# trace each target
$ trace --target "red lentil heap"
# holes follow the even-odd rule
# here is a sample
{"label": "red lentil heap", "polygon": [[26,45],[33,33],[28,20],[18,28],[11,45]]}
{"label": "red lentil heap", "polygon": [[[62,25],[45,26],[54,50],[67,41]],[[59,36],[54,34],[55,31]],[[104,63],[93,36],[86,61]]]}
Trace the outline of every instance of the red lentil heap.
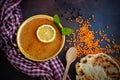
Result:
{"label": "red lentil heap", "polygon": [[[107,38],[107,34],[105,34],[101,33],[105,31],[104,30],[102,31],[95,32],[91,30],[89,30],[90,25],[91,26],[89,22],[90,19],[84,20],[86,19],[84,19],[80,16],[79,15],[76,19],[76,23],[79,23],[77,24],[82,26],[78,29],[73,33],[72,32],[72,37],[69,37],[71,38],[65,41],[70,44],[68,45],[70,46],[65,46],[65,49],[69,48],[71,45],[72,43],[73,45],[77,50],[78,54],[78,58],[79,57],[84,54],[85,55],[90,54],[94,54],[102,52],[105,53],[119,53],[120,51],[120,45],[119,45],[115,43],[115,39],[111,40]],[[99,45],[104,41],[106,41],[108,43],[104,48]],[[95,39],[95,34],[97,34],[102,38],[100,39]],[[112,42],[112,45],[110,45],[110,42]],[[110,48],[113,47],[113,49]]]}

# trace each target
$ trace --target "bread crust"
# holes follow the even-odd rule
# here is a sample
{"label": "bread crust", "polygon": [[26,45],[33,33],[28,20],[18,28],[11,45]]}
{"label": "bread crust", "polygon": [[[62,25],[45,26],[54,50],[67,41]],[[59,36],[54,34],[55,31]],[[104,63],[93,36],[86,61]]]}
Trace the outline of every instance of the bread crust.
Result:
{"label": "bread crust", "polygon": [[[95,78],[94,74],[93,76],[85,76],[90,73],[89,72],[86,74],[84,69],[86,69],[80,66],[84,65],[84,67],[89,67],[89,65],[88,65],[89,63],[91,67],[91,64],[93,68],[97,66],[102,67],[102,69],[105,69],[103,70],[107,76],[109,76],[110,79],[107,80],[119,80],[120,78],[120,63],[119,59],[112,57],[109,56],[109,55],[102,53],[98,53],[100,54],[91,54],[86,56],[82,58],[81,57],[80,63],[76,63],[76,71],[78,75],[79,76],[75,79],[77,80],[81,80],[85,79],[88,80],[89,77],[89,80],[94,80],[93,77],[94,76]],[[91,68],[87,69],[89,70]],[[99,68],[98,71],[100,71]],[[86,65],[88,66],[85,66]]]}

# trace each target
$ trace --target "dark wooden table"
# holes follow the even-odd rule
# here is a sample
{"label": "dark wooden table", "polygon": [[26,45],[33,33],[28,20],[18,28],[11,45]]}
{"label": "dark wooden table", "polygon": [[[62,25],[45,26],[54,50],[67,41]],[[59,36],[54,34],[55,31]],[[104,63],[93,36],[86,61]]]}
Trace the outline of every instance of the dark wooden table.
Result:
{"label": "dark wooden table", "polygon": [[[74,29],[78,28],[77,27],[77,25],[74,21],[72,22],[71,22],[67,19],[70,17],[74,18],[74,17],[79,15],[84,17],[87,18],[91,17],[91,15],[94,15],[95,17],[96,22],[95,23],[91,22],[92,26],[91,30],[101,30],[105,29],[105,26],[108,25],[110,26],[109,30],[106,31],[106,32],[108,35],[108,37],[110,33],[113,33],[114,35],[113,37],[115,38],[117,43],[120,44],[120,8],[120,0],[24,0],[21,2],[21,6],[23,14],[23,18],[26,19],[31,16],[38,14],[46,14],[52,16],[55,14],[57,14],[60,16],[61,22],[64,26],[70,27]],[[0,53],[0,79],[3,80],[39,80],[39,78],[32,78],[26,75],[21,73],[21,72],[16,70],[7,60],[5,55],[1,50]],[[72,80],[75,80],[76,71],[75,70],[75,65],[78,60],[79,62],[79,59],[77,59],[70,67],[69,74]],[[66,51],[63,49],[59,55],[59,56],[61,60],[64,65],[65,67],[66,65],[65,55]],[[66,36],[66,40],[67,39],[70,37]],[[117,55],[115,54],[112,56],[116,56]],[[119,57],[120,55],[120,54],[117,54]],[[64,45],[68,45],[67,43]]]}

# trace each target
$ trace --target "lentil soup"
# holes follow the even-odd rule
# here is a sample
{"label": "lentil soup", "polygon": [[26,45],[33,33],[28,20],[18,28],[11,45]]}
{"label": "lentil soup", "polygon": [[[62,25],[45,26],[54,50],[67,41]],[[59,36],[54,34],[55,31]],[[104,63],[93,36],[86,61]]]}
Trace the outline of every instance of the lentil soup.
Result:
{"label": "lentil soup", "polygon": [[[64,42],[65,36],[62,36],[61,32],[60,31],[57,26],[56,26],[52,20],[51,18],[51,20],[46,18],[34,18],[36,19],[31,19],[31,20],[26,22],[25,25],[23,22],[22,26],[19,27],[21,27],[18,32],[19,35],[16,36],[18,36],[17,41],[18,39],[17,43],[18,41],[18,46],[23,54],[28,58],[35,61],[42,61],[47,60],[54,56],[58,54],[62,48],[64,44]],[[47,24],[52,25],[55,30],[56,30],[56,37],[54,41],[50,43],[44,43],[38,40],[37,35],[36,37],[36,32],[39,26],[40,28],[40,26],[44,24]]]}

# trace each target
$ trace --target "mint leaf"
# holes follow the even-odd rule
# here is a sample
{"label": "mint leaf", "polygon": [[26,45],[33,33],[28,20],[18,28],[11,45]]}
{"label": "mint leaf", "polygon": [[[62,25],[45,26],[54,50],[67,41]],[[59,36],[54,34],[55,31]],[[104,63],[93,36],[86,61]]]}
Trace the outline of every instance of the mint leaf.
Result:
{"label": "mint leaf", "polygon": [[57,25],[63,35],[70,35],[74,30],[70,28],[66,27],[64,27],[61,25],[60,24],[60,19],[58,15],[56,13],[53,18],[54,23]]}
{"label": "mint leaf", "polygon": [[63,27],[61,30],[63,35],[70,35],[74,30],[70,28],[66,27]]}
{"label": "mint leaf", "polygon": [[59,27],[60,21],[60,19],[58,15],[56,14],[55,13],[53,20]]}

